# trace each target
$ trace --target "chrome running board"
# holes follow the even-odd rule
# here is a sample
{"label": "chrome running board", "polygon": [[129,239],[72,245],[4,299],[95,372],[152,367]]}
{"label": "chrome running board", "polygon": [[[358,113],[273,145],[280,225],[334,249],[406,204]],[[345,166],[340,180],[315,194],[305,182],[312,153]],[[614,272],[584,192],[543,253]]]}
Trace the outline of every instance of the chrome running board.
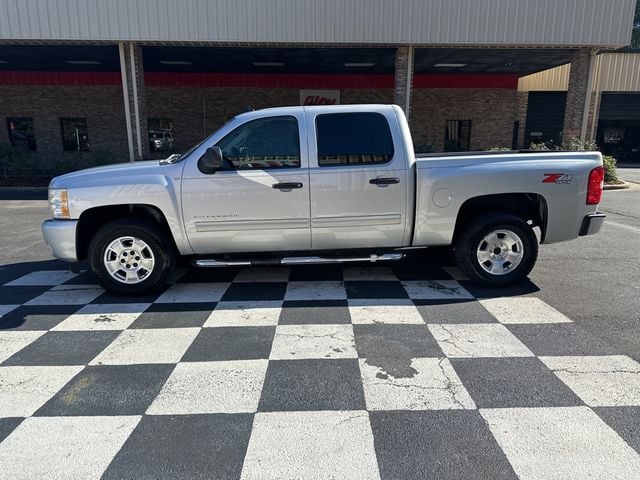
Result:
{"label": "chrome running board", "polygon": [[299,257],[284,257],[279,259],[267,260],[233,260],[225,261],[213,259],[202,259],[194,260],[193,264],[199,267],[223,267],[238,266],[267,265],[296,265],[327,264],[359,262],[369,262],[374,263],[388,261],[396,261],[400,260],[404,257],[404,253],[390,253],[381,255],[371,254],[366,256],[352,257],[321,257],[317,256]]}

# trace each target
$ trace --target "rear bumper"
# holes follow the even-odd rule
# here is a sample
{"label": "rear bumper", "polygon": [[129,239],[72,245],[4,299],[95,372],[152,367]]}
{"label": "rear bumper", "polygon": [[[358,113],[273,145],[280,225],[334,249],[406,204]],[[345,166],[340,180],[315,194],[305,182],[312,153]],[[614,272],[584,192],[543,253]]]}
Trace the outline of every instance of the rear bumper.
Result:
{"label": "rear bumper", "polygon": [[606,215],[598,213],[599,214],[591,214],[584,217],[580,230],[579,235],[582,236],[592,235],[598,233],[605,221]]}
{"label": "rear bumper", "polygon": [[69,262],[77,262],[76,243],[76,234],[77,220],[50,220],[45,221],[42,225],[42,231],[44,238],[54,257]]}

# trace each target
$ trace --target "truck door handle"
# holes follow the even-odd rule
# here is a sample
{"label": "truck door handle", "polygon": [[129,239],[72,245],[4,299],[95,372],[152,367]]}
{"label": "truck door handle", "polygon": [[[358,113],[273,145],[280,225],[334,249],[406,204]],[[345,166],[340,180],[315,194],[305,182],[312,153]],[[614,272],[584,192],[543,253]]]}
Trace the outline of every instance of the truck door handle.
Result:
{"label": "truck door handle", "polygon": [[273,188],[276,189],[284,190],[299,189],[303,187],[303,184],[299,182],[285,182],[281,183],[277,183],[272,185]]}
{"label": "truck door handle", "polygon": [[384,177],[380,178],[374,178],[369,180],[370,185],[371,184],[378,185],[387,185],[396,184],[400,183],[400,179],[395,177]]}

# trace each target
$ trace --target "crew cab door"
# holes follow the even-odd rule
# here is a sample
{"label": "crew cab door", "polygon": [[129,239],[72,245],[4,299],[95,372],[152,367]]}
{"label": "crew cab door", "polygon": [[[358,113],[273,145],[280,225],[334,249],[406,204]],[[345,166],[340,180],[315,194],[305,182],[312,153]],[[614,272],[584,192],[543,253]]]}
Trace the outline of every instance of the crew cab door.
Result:
{"label": "crew cab door", "polygon": [[389,247],[403,246],[407,212],[407,190],[409,186],[409,170],[395,115],[391,107],[383,111],[350,111],[346,106],[344,111],[335,111],[306,109],[307,127],[309,133],[311,204],[312,248],[319,249]]}
{"label": "crew cab door", "polygon": [[189,241],[196,254],[248,252],[287,250],[305,250],[310,248],[310,223],[309,184],[304,114],[294,112],[290,115],[263,116],[246,121],[225,133],[223,137],[210,143],[220,147],[224,158],[223,168],[212,174],[201,173],[197,165],[198,158],[189,158],[183,174],[182,188],[183,216]]}

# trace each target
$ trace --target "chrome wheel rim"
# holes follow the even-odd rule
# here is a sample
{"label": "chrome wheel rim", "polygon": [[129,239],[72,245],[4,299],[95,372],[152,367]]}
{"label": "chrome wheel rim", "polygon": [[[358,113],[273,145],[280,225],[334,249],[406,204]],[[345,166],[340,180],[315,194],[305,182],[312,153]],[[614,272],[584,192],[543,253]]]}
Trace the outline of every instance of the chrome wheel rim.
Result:
{"label": "chrome wheel rim", "polygon": [[116,239],[107,246],[104,253],[103,262],[106,270],[112,278],[120,283],[132,285],[140,283],[149,277],[153,271],[155,264],[155,259],[152,249],[142,240],[136,237],[130,236],[124,236]]}
{"label": "chrome wheel rim", "polygon": [[520,264],[524,256],[524,250],[523,243],[520,237],[512,231],[504,229],[500,229],[491,232],[487,235],[479,242],[477,250],[477,260],[483,270],[490,274],[499,276],[508,274],[516,269]]}

